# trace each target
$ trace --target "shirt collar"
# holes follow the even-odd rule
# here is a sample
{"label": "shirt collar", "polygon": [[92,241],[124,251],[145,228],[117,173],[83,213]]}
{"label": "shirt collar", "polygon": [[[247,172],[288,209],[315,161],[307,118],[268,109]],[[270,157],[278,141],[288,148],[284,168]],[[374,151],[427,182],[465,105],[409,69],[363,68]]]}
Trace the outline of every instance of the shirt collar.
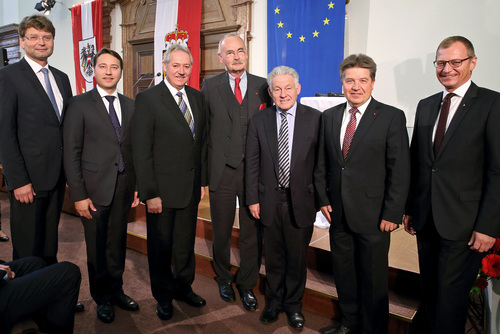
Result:
{"label": "shirt collar", "polygon": [[[246,80],[247,76],[247,74],[245,70],[242,75],[240,77],[241,81],[242,81]],[[227,73],[229,77],[229,80],[233,81],[234,83],[236,78],[233,76],[228,72]]]}
{"label": "shirt collar", "polygon": [[118,94],[116,88],[115,91],[111,94],[108,93],[98,85],[96,85],[96,88],[102,99],[103,98],[107,96],[113,96],[117,98],[118,100]]}
{"label": "shirt collar", "polygon": [[50,71],[48,63],[46,66],[41,66],[41,65],[30,58],[26,56],[24,58],[26,61],[28,63],[35,73],[38,73],[42,68],[46,68]]}
{"label": "shirt collar", "polygon": [[[295,117],[297,106],[297,102],[296,100],[294,104],[289,110],[288,109],[286,113],[294,117]],[[282,111],[277,107],[276,108],[276,112],[279,114],[281,114]]]}
{"label": "shirt collar", "polygon": [[185,85],[183,86],[181,90],[177,90],[177,88],[173,87],[168,81],[166,77],[165,77],[164,81],[168,89],[172,95],[174,97],[175,97],[178,91],[182,92],[183,96],[187,96],[186,93],[185,89]]}
{"label": "shirt collar", "polygon": [[[468,81],[461,86],[456,89],[452,92],[453,93],[458,96],[462,98],[463,98],[470,86],[472,82],[470,78]],[[445,89],[443,92],[442,100],[444,100],[444,97],[448,94],[450,93]]]}
{"label": "shirt collar", "polygon": [[[364,104],[359,107],[357,107],[358,111],[359,111],[360,115],[363,115],[366,110],[372,99],[371,95],[370,97]],[[350,109],[354,107],[350,106],[349,102],[347,102],[346,105],[346,110],[348,113]]]}

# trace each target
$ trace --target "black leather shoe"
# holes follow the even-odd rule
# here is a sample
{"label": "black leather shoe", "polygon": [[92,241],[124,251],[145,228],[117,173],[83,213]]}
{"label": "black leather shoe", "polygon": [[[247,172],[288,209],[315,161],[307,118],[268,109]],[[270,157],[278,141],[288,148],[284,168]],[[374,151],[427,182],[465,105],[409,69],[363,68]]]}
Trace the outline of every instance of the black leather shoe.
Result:
{"label": "black leather shoe", "polygon": [[352,334],[357,333],[355,328],[353,327],[351,327],[351,328],[344,325],[340,325],[342,326],[331,327],[320,331],[320,334]]}
{"label": "black leather shoe", "polygon": [[5,242],[9,241],[9,237],[5,235],[6,236],[1,236],[0,238],[0,242]]}
{"label": "black leather shoe", "polygon": [[173,314],[173,309],[172,302],[166,302],[164,303],[159,303],[157,304],[156,313],[159,318],[163,320],[168,320],[172,318]]}
{"label": "black leather shoe", "polygon": [[120,307],[122,309],[130,311],[135,311],[139,310],[139,306],[135,300],[134,300],[130,297],[124,294],[119,294],[121,295],[114,296],[112,297],[111,302],[116,305]]}
{"label": "black leather shoe", "polygon": [[260,317],[260,321],[267,324],[270,323],[274,322],[278,320],[278,316],[281,311],[281,310],[278,309],[273,307],[267,307],[263,312]]}
{"label": "black leather shoe", "polygon": [[206,305],[206,301],[202,297],[191,291],[189,293],[175,297],[176,300],[183,301],[187,303],[189,305],[193,307],[202,307]]}
{"label": "black leather shoe", "polygon": [[78,302],[75,306],[74,312],[77,313],[85,312],[84,311],[84,305],[80,302]]}
{"label": "black leather shoe", "polygon": [[301,329],[305,326],[304,325],[305,320],[301,312],[295,312],[291,313],[287,313],[288,324],[292,327],[295,328]]}
{"label": "black leather shoe", "polygon": [[235,293],[231,282],[226,282],[228,283],[218,283],[219,288],[219,292],[221,299],[228,302],[233,301],[235,301]]}
{"label": "black leather shoe", "polygon": [[251,289],[238,289],[243,306],[246,310],[250,311],[254,311],[257,309],[258,305],[258,301],[253,292]]}
{"label": "black leather shoe", "polygon": [[105,323],[110,323],[114,321],[114,312],[111,303],[108,302],[104,304],[97,305],[97,318],[101,321]]}

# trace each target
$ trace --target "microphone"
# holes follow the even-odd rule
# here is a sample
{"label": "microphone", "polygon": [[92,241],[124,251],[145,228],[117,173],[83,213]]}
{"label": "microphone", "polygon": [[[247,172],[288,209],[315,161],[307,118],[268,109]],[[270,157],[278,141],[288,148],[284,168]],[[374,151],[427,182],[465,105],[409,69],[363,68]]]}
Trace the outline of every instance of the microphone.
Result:
{"label": "microphone", "polygon": [[125,96],[129,96],[128,95],[137,85],[144,77],[148,77],[152,75],[152,73],[148,72],[144,74],[141,74],[141,75],[138,79],[125,95]]}
{"label": "microphone", "polygon": [[150,83],[148,87],[149,89],[155,80],[155,78],[156,77],[157,77],[161,76],[161,72],[158,72],[153,78]]}

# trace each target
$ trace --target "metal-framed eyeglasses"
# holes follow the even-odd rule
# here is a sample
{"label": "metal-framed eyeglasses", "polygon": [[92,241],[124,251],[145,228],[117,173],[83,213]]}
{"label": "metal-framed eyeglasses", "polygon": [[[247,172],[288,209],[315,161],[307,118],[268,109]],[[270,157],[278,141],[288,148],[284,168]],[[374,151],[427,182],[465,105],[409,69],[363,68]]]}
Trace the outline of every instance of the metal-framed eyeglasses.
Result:
{"label": "metal-framed eyeglasses", "polygon": [[25,36],[23,37],[24,39],[29,41],[33,43],[38,42],[41,38],[43,41],[44,42],[49,42],[53,40],[53,36],[48,36],[50,35],[41,36],[34,35],[30,36]]}
{"label": "metal-framed eyeglasses", "polygon": [[438,69],[442,69],[446,66],[447,62],[453,68],[457,68],[461,66],[463,62],[472,58],[474,57],[470,56],[464,59],[454,59],[447,61],[437,60],[433,62],[434,66]]}

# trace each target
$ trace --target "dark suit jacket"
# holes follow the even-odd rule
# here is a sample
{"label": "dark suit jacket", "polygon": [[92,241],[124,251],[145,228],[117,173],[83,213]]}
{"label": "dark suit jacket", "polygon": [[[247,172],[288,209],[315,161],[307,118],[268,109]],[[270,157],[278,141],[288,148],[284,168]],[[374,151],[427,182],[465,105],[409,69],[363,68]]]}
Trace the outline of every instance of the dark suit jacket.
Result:
{"label": "dark suit jacket", "polygon": [[188,86],[185,87],[194,119],[195,139],[176,102],[163,81],[157,85],[137,95],[135,103],[135,110],[132,122],[132,136],[133,158],[136,173],[139,196],[142,201],[157,197],[161,197],[163,207],[172,208],[185,208],[189,203],[194,192],[196,202],[200,201],[200,194],[201,186],[206,186],[206,120],[203,97],[200,92]]}
{"label": "dark suit jacket", "polygon": [[398,224],[401,223],[410,182],[409,148],[405,116],[402,110],[381,103],[372,98],[355,132],[346,160],[343,159],[340,140],[341,123],[346,104],[342,104],[324,111],[322,117],[318,161],[315,174],[315,185],[318,193],[319,207],[331,205],[333,210],[331,214],[332,224],[341,224],[343,214],[350,229],[356,233],[371,234],[380,232],[379,227],[382,219]]}
{"label": "dark suit jacket", "polygon": [[[260,207],[261,222],[266,226],[272,225],[276,212],[276,205],[279,201],[281,195],[276,189],[278,185],[278,139],[276,115],[276,107],[271,107],[255,115],[250,121],[247,138],[246,157],[246,200],[248,205],[259,203]],[[319,128],[320,111],[298,103],[297,105],[290,169],[290,189],[294,218],[299,227],[311,226],[314,222],[316,212],[313,179],[314,165],[316,157]]]}
{"label": "dark suit jacket", "polygon": [[[208,114],[208,130],[209,134],[208,145],[209,173],[209,189],[215,191],[218,187],[229,152],[234,144],[231,140],[232,130],[232,115],[231,100],[234,96],[229,83],[229,79],[227,71],[209,78],[204,79],[201,90],[205,97]],[[272,105],[270,96],[267,90],[267,82],[264,78],[258,77],[247,72],[247,87],[246,98],[248,98],[248,117],[249,119],[261,109]],[[241,140],[237,138],[234,140]]]}
{"label": "dark suit jacket", "polygon": [[121,128],[121,141],[118,140],[105,105],[96,87],[95,88],[89,92],[73,97],[69,102],[63,126],[64,144],[64,163],[71,200],[76,202],[84,199],[89,198],[96,204],[104,206],[110,205],[113,199],[117,175],[118,163],[121,151],[125,165],[126,176],[130,191],[129,197],[132,201],[135,187],[135,176],[132,159],[130,127],[135,101],[120,94],[119,99],[122,117]]}
{"label": "dark suit jacket", "polygon": [[[62,172],[62,159],[63,150],[61,126],[48,96],[29,64],[23,58],[19,62],[0,69],[0,160],[2,164],[8,190],[13,190],[32,182],[35,191],[43,191],[52,190],[56,185]],[[55,68],[50,67],[62,96],[65,105],[72,95],[70,83],[67,75]],[[64,107],[60,118],[64,119]]]}
{"label": "dark suit jacket", "polygon": [[413,223],[416,230],[422,229],[431,211],[437,231],[443,238],[451,240],[469,240],[473,230],[495,237],[500,237],[500,226],[498,222],[500,212],[500,94],[478,86],[472,83],[448,128],[438,155],[434,157],[432,132],[440,109],[442,96],[441,92],[420,101],[417,108],[411,148],[412,168],[412,183],[407,213],[413,216]]}

